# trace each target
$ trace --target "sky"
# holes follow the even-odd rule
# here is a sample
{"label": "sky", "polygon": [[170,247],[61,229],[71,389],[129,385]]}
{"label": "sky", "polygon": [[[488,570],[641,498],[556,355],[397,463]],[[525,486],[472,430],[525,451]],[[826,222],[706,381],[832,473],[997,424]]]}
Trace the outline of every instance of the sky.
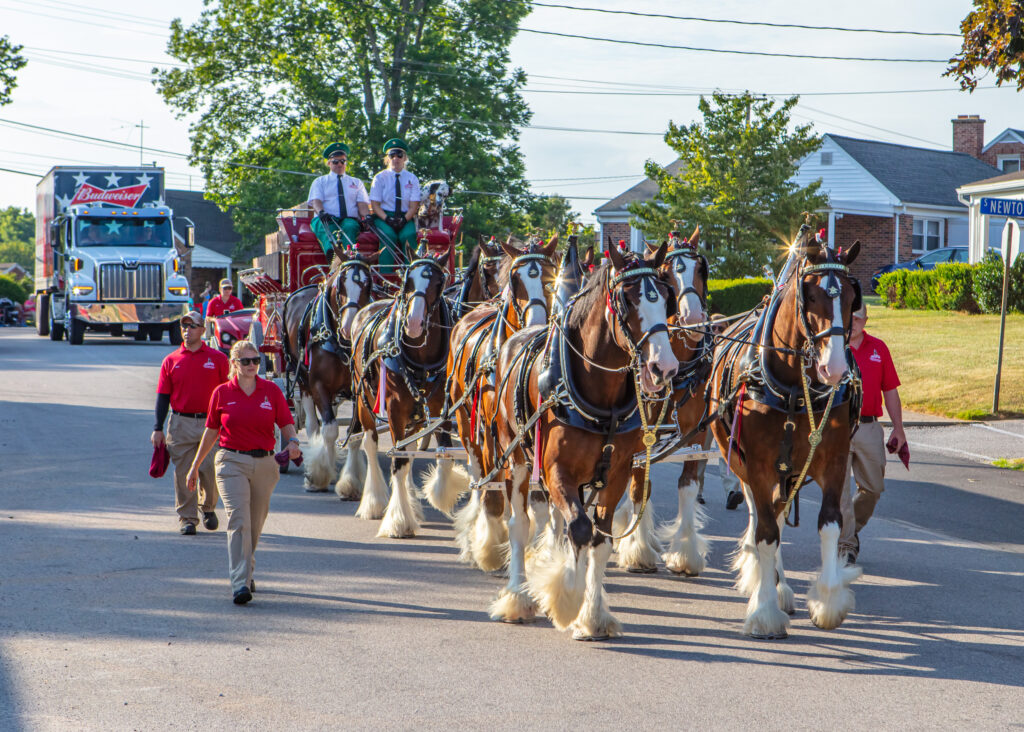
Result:
{"label": "sky", "polygon": [[[585,221],[593,221],[592,209],[641,180],[646,159],[667,165],[675,156],[661,138],[670,119],[678,124],[696,121],[698,96],[715,90],[802,95],[793,122],[813,122],[816,131],[939,149],[951,149],[951,119],[960,114],[979,114],[986,122],[986,142],[1008,127],[1024,127],[1024,98],[1011,87],[993,88],[992,79],[983,79],[973,95],[960,91],[954,82],[941,76],[946,64],[802,59],[635,46],[530,33],[526,29],[711,49],[824,56],[947,59],[959,50],[958,38],[785,28],[651,18],[535,6],[511,47],[512,62],[530,75],[524,96],[533,111],[532,127],[522,130],[520,141],[533,191],[567,196]],[[188,119],[177,119],[148,79],[151,66],[172,60],[164,52],[171,18],[193,21],[203,8],[202,0],[178,0],[174,3],[113,0],[0,0],[0,34],[23,46],[29,64],[20,71],[12,103],[0,108],[0,167],[40,175],[54,165],[136,165],[140,160],[139,145],[185,154],[189,151]],[[972,5],[966,0],[861,0],[851,3],[793,0],[764,2],[667,0],[634,0],[629,5],[608,0],[550,0],[551,4],[769,23],[954,33]],[[166,167],[168,188],[202,190],[203,178],[180,157],[144,149],[140,159]],[[34,207],[35,177],[0,171],[0,206]],[[23,127],[29,125],[131,144],[135,148],[116,148]],[[438,176],[430,171],[416,171],[422,181]]]}

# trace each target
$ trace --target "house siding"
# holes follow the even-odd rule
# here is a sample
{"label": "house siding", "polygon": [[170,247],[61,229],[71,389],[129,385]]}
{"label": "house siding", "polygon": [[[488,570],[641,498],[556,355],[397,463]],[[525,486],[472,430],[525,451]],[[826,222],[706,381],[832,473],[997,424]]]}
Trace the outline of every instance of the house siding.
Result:
{"label": "house siding", "polygon": [[[799,186],[804,187],[819,179],[823,181],[821,190],[828,196],[833,207],[839,209],[845,204],[854,203],[859,207],[884,209],[898,203],[893,195],[858,164],[836,143],[826,135],[821,148],[816,152],[805,157],[793,179]],[[832,153],[832,163],[826,166],[821,163],[821,152]]]}

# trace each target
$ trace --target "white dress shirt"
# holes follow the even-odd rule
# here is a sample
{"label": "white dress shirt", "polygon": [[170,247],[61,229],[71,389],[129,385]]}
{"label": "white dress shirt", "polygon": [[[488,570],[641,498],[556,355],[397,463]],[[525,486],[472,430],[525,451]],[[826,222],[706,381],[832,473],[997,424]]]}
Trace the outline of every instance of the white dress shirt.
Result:
{"label": "white dress shirt", "polygon": [[[309,193],[309,201],[317,199],[323,202],[323,209],[334,216],[340,216],[340,210],[337,183],[338,175],[334,173],[328,173],[317,178],[312,182]],[[358,203],[369,204],[369,198],[363,183],[358,179],[345,174],[341,178],[346,205],[346,217],[359,218]]]}
{"label": "white dress shirt", "polygon": [[[370,200],[380,204],[384,211],[395,211],[395,172],[390,169],[385,169],[377,174],[372,181],[370,192]],[[406,169],[400,173],[400,182],[402,194],[402,213],[408,212],[410,202],[420,202],[421,196],[419,184],[417,177]]]}

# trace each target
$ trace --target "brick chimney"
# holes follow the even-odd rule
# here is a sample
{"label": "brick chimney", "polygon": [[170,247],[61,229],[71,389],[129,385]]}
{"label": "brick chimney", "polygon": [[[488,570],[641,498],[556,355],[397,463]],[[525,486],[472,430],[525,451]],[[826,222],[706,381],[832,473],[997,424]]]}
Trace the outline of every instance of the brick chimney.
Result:
{"label": "brick chimney", "polygon": [[960,115],[955,119],[951,120],[953,129],[953,151],[965,153],[980,160],[982,155],[982,150],[984,146],[984,129],[985,121],[977,115]]}

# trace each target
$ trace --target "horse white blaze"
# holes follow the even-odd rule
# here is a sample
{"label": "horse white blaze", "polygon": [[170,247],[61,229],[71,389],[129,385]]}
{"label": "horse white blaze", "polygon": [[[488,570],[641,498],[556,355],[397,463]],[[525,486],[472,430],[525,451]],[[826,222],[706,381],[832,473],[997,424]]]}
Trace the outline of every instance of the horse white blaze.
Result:
{"label": "horse white blaze", "polygon": [[[344,286],[346,299],[344,304],[351,303],[358,303],[365,281],[366,275],[361,269],[353,269],[344,280]],[[339,330],[342,337],[346,339],[351,339],[351,326],[358,311],[358,307],[350,307],[345,309],[339,324]]]}
{"label": "horse white blaze", "polygon": [[[700,299],[695,292],[690,291],[677,300],[678,312],[677,318],[679,323],[685,325],[695,325],[705,320],[705,313]],[[678,293],[694,287],[698,266],[688,261],[686,269],[681,272],[673,269],[673,276],[675,280]],[[699,338],[700,334],[694,332],[694,338]]]}
{"label": "horse white blaze", "polygon": [[[647,338],[643,346],[645,361],[641,376],[641,386],[650,393],[656,393],[669,383],[678,369],[678,361],[673,353],[667,332],[660,331]],[[659,291],[655,300],[649,300],[647,295],[648,289],[655,286],[649,282],[644,282],[638,312],[641,329],[647,334],[655,325],[666,324],[666,301]]]}
{"label": "horse white blaze", "polygon": [[[834,386],[842,379],[848,368],[846,360],[844,338],[840,335],[833,335],[829,338],[824,350],[821,354],[821,361],[818,365],[817,370],[819,378],[822,382]],[[844,328],[842,317],[841,299],[837,295],[832,301],[833,316],[832,321],[832,327],[840,330]]]}
{"label": "horse white blaze", "polygon": [[427,289],[430,283],[430,273],[427,265],[422,265],[410,275],[413,281],[419,283],[414,292],[415,296],[411,297],[407,308],[406,335],[414,339],[419,338],[422,334],[425,326]]}
{"label": "horse white blaze", "polygon": [[[524,287],[528,300],[537,300],[541,302],[546,302],[544,294],[543,283],[541,277],[541,268],[536,262],[532,262],[525,268],[525,272],[521,270],[520,280]],[[524,328],[538,325],[547,325],[547,312],[545,307],[536,302],[526,307]],[[534,276],[530,274],[530,269],[537,272]]]}

